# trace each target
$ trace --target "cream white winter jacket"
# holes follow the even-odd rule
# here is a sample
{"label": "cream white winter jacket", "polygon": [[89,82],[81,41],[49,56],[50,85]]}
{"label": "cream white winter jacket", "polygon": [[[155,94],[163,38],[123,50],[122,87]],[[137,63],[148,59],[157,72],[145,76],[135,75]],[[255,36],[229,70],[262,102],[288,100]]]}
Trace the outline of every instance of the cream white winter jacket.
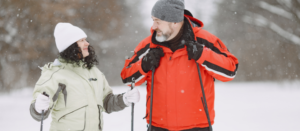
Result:
{"label": "cream white winter jacket", "polygon": [[101,131],[103,126],[102,112],[105,111],[108,113],[121,110],[125,108],[126,106],[123,101],[123,94],[117,95],[113,95],[112,90],[109,85],[103,74],[97,67],[93,67],[89,70],[86,68],[82,67],[83,63],[82,61],[79,67],[75,66],[71,64],[67,64],[62,61],[64,60],[59,60],[59,62],[53,65],[53,63],[46,64],[42,69],[42,73],[34,88],[33,97],[30,108],[30,112],[32,116],[35,120],[40,121],[42,116],[36,111],[34,106],[37,95],[44,92],[48,94],[51,101],[49,110],[45,112],[46,119],[51,112],[52,119],[50,131],[97,131]]}

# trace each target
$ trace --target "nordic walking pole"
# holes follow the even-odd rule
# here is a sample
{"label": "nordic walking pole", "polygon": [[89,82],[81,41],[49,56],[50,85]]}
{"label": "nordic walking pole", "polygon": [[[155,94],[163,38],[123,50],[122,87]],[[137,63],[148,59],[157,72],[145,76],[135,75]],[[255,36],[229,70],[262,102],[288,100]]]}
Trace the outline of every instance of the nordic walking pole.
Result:
{"label": "nordic walking pole", "polygon": [[[132,103],[131,112],[131,131],[135,130],[134,129],[134,103]],[[135,81],[134,76],[132,79],[131,90],[135,87]]]}
{"label": "nordic walking pole", "polygon": [[42,110],[42,114],[40,115],[42,115],[41,122],[41,126],[40,131],[44,130],[43,129],[43,120],[44,114],[44,110]]}
{"label": "nordic walking pole", "polygon": [[208,110],[207,103],[205,95],[204,88],[201,75],[199,64],[196,62],[195,62],[197,65],[198,73],[200,81],[202,92],[204,101],[203,99],[204,103],[205,112],[207,117],[207,118],[209,126],[209,131],[212,131],[212,128],[209,114]]}
{"label": "nordic walking pole", "polygon": [[[43,120],[44,114],[44,110],[42,110],[41,119],[41,126],[40,131],[44,130],[43,129]],[[43,95],[47,96],[48,97],[50,96],[44,92],[43,91]]]}
{"label": "nordic walking pole", "polygon": [[149,118],[150,116],[149,121],[150,129],[149,127],[150,130],[148,131],[152,131],[151,128],[152,124],[151,126],[152,122],[152,111],[153,97],[153,88],[154,78],[155,68],[152,68],[152,72],[151,87],[151,93],[150,108],[150,114]]}

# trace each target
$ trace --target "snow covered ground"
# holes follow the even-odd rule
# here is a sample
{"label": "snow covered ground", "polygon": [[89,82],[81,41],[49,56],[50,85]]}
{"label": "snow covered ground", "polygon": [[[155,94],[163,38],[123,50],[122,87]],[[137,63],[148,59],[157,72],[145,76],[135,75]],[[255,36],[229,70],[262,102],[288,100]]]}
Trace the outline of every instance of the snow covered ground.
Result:
{"label": "snow covered ground", "polygon": [[[224,83],[216,83],[216,100],[215,104],[216,116],[214,127],[214,131],[281,131],[285,130],[292,131],[300,131],[300,81],[296,82],[293,82],[284,82],[280,83],[274,82],[250,82],[236,83],[232,82]],[[9,94],[0,94],[0,123],[1,131],[38,131],[40,127],[40,123],[32,119],[29,113],[29,107],[31,100],[32,88],[27,88],[22,90],[14,91]],[[126,108],[125,110],[110,114],[104,113],[104,131],[129,131],[131,119],[130,114],[131,113],[130,108]],[[143,87],[138,87],[141,93],[141,101],[135,106],[135,131],[146,131],[146,122],[142,119],[145,114],[145,97],[146,93],[144,85]],[[128,87],[124,86],[119,87],[113,87],[114,93],[121,93],[127,91]],[[45,131],[49,130],[50,123],[50,119],[44,120],[44,129]]]}

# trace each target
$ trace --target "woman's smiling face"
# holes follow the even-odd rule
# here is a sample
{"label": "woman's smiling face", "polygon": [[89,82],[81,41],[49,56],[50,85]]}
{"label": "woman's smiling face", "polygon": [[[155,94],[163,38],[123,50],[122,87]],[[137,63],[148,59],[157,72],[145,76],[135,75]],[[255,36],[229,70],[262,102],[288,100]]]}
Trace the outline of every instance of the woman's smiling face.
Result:
{"label": "woman's smiling face", "polygon": [[86,38],[83,38],[79,40],[78,39],[77,43],[81,50],[82,54],[84,58],[89,55],[88,48],[89,44],[86,40]]}

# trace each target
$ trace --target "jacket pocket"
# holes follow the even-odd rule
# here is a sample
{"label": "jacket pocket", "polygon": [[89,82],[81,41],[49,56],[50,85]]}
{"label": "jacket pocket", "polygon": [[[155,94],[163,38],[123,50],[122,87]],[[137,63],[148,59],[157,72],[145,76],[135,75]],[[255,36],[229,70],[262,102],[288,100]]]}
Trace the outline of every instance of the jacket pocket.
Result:
{"label": "jacket pocket", "polygon": [[63,114],[62,115],[57,121],[56,129],[59,130],[83,130],[85,129],[86,121],[86,107],[88,106],[85,106],[78,108],[74,110],[67,111]]}

